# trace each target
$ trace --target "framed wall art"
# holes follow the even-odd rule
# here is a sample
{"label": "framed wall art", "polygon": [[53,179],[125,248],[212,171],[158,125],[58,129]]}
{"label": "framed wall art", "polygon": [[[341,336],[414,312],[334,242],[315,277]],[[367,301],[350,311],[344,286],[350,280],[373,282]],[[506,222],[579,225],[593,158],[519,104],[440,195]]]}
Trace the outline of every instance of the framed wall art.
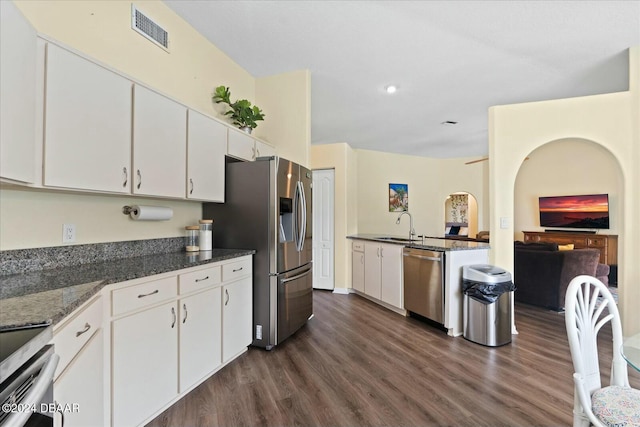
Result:
{"label": "framed wall art", "polygon": [[403,184],[389,183],[389,212],[399,212],[408,211],[408,184]]}

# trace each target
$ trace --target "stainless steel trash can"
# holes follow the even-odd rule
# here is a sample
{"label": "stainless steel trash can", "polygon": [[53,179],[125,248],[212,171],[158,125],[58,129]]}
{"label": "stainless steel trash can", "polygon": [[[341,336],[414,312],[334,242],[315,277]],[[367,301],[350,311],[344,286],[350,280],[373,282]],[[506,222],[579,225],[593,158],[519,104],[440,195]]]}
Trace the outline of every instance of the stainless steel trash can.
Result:
{"label": "stainless steel trash can", "polygon": [[493,265],[480,264],[476,265],[463,266],[463,337],[471,341],[486,346],[500,346],[511,342],[511,304],[510,297],[514,289],[510,273]]}

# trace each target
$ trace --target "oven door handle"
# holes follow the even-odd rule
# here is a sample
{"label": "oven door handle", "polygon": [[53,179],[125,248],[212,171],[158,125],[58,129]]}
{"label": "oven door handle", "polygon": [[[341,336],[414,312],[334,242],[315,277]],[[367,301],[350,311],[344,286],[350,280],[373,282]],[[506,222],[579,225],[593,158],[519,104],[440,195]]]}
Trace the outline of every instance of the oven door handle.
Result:
{"label": "oven door handle", "polygon": [[[55,371],[58,365],[59,357],[56,353],[49,357],[49,359],[41,370],[36,381],[26,395],[20,404],[24,407],[39,407],[40,402],[51,385],[53,381]],[[13,427],[24,426],[32,413],[31,411],[24,411],[20,412],[16,412],[6,419],[2,427]]]}

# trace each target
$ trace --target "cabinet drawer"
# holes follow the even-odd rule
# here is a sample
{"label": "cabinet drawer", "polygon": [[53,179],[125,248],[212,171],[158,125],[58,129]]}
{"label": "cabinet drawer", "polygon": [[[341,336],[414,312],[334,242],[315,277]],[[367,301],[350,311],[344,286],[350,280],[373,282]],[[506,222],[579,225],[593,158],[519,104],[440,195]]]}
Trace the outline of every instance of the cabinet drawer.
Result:
{"label": "cabinet drawer", "polygon": [[353,241],[352,246],[352,250],[355,251],[360,252],[364,252],[364,243],[361,241]]}
{"label": "cabinet drawer", "polygon": [[221,267],[219,266],[214,267],[179,275],[179,293],[183,294],[203,289],[221,282]]}
{"label": "cabinet drawer", "polygon": [[602,247],[606,247],[607,241],[607,239],[603,237],[595,237],[591,238],[588,238],[588,247],[594,247],[598,248]]}
{"label": "cabinet drawer", "polygon": [[102,320],[103,316],[102,305],[102,299],[98,298],[91,303],[59,327],[54,333],[52,342],[55,346],[55,352],[59,355],[60,359],[55,374],[55,379],[59,375],[94,334],[98,330],[102,328]]}
{"label": "cabinet drawer", "polygon": [[231,281],[241,277],[249,275],[251,273],[252,265],[252,258],[249,258],[236,262],[228,264],[222,266],[222,280],[225,282]]}
{"label": "cabinet drawer", "polygon": [[125,288],[112,291],[112,315],[114,316],[122,314],[149,306],[159,302],[173,298],[177,296],[177,276],[156,280]]}

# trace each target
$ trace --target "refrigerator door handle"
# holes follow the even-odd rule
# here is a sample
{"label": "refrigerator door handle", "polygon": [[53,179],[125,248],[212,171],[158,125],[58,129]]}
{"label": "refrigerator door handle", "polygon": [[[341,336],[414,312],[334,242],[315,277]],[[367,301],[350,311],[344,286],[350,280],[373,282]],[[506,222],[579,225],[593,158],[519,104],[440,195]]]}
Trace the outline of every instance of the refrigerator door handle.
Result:
{"label": "refrigerator door handle", "polygon": [[298,220],[300,204],[300,199],[299,186],[297,181],[294,192],[293,207],[293,229],[294,239],[297,251],[300,251],[299,244],[299,239],[300,225]]}
{"label": "refrigerator door handle", "polygon": [[304,248],[304,243],[306,232],[307,219],[306,198],[302,182],[298,181],[297,185],[299,186],[301,206],[301,220],[302,224],[301,225],[299,245],[299,252]]}
{"label": "refrigerator door handle", "polygon": [[305,272],[298,275],[294,276],[293,277],[281,280],[280,283],[282,284],[296,280],[297,280],[311,273],[311,269],[310,269],[306,271]]}

